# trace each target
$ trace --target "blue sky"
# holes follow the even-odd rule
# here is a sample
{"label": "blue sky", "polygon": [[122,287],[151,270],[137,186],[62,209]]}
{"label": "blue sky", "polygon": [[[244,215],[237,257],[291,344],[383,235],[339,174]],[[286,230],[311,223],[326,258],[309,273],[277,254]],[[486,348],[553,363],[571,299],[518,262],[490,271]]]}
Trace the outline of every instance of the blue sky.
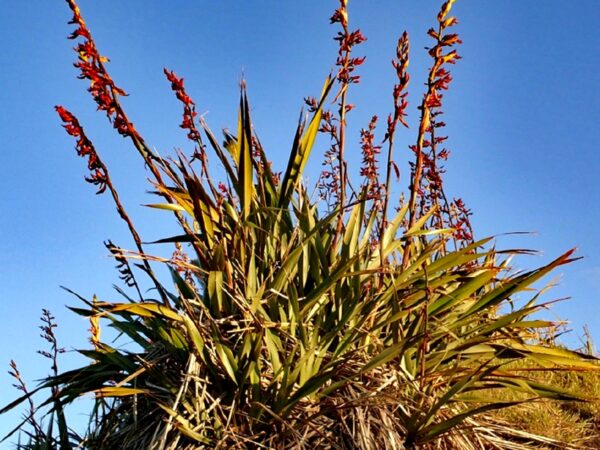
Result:
{"label": "blue sky", "polygon": [[[515,264],[524,268],[538,266],[573,246],[584,259],[556,273],[559,286],[545,298],[573,297],[547,313],[549,317],[570,319],[574,331],[567,339],[576,345],[584,323],[600,343],[600,203],[598,144],[600,140],[598,74],[600,70],[600,3],[596,0],[565,1],[561,0],[459,0],[453,10],[460,22],[457,28],[464,42],[458,52],[464,57],[453,70],[455,80],[444,102],[451,157],[447,165],[446,189],[449,196],[461,196],[474,212],[473,223],[478,237],[512,231],[532,231],[533,235],[499,238],[498,247],[525,247],[540,250],[542,255],[518,259]],[[46,375],[47,365],[34,351],[43,346],[37,328],[41,308],[48,308],[59,318],[58,336],[68,351],[85,345],[87,323],[64,308],[78,302],[58,287],[63,284],[87,297],[115,298],[111,286],[119,280],[101,242],[109,238],[123,246],[132,246],[108,196],[95,196],[92,187],[83,182],[86,163],[75,155],[72,140],[64,132],[52,107],[61,103],[77,115],[109,167],[145,240],[164,238],[173,224],[157,213],[137,206],[148,201],[146,175],[130,146],[112,130],[85,91],[86,83],[75,78],[73,43],[64,39],[70,31],[68,7],[61,1],[6,2],[0,19],[0,40],[2,46],[0,156],[0,368],[15,358],[29,382]],[[189,148],[178,125],[181,112],[161,71],[164,66],[185,77],[188,90],[212,128],[235,127],[238,84],[243,74],[248,84],[256,129],[276,167],[283,170],[303,96],[317,95],[335,60],[334,28],[327,23],[336,1],[154,1],[80,0],[80,7],[102,53],[112,58],[109,69],[117,83],[131,94],[123,103],[139,130],[163,156],[176,147]],[[425,32],[433,24],[440,2],[350,0],[351,27],[359,27],[369,40],[355,51],[368,59],[359,70],[363,81],[349,96],[358,107],[350,114],[350,168],[359,171],[359,128],[366,126],[372,113],[384,118],[391,109],[391,88],[395,78],[390,63],[397,37],[407,28],[411,39],[410,123],[414,124],[429,62],[423,49],[429,42]],[[397,190],[407,185],[407,145],[415,140],[416,126],[398,136],[397,152],[403,175]],[[315,181],[326,142],[322,140],[313,155],[307,177]],[[10,378],[0,369],[0,405],[11,400]],[[65,356],[64,369],[79,361],[72,351]],[[0,419],[0,434],[7,430],[9,419]]]}

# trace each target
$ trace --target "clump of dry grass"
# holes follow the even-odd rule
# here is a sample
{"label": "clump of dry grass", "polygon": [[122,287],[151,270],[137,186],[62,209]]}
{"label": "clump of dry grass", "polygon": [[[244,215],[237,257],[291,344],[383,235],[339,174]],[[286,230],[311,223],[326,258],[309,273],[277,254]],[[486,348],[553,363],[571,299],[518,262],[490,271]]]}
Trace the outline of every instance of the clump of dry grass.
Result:
{"label": "clump of dry grass", "polygon": [[[501,420],[522,431],[547,437],[559,442],[552,447],[549,443],[547,448],[563,448],[564,443],[569,443],[573,448],[592,449],[600,448],[600,373],[587,371],[583,372],[555,370],[556,371],[536,371],[530,372],[531,378],[547,384],[559,387],[587,399],[587,401],[575,402],[568,402],[540,400],[517,405],[495,412],[493,418]],[[512,400],[524,398],[524,394],[505,391],[497,395],[506,400]],[[531,369],[532,367],[516,363],[513,368]]]}

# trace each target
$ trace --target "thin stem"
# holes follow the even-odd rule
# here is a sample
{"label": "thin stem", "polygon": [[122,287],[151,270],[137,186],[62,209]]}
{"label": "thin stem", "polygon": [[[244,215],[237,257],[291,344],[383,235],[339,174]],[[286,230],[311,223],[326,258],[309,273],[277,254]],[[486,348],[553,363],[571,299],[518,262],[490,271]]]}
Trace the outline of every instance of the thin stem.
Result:
{"label": "thin stem", "polygon": [[[145,253],[140,236],[120,200],[118,193],[113,184],[109,174],[108,169],[104,163],[100,162],[106,176],[106,184],[110,192],[113,199],[119,215],[124,221],[125,221],[137,248],[141,255],[145,255]],[[170,305],[168,298],[150,266],[150,265],[147,259],[143,258],[142,263],[144,266],[145,271],[151,279],[157,290],[164,304],[168,306]],[[138,288],[138,293],[141,297],[141,293]]]}

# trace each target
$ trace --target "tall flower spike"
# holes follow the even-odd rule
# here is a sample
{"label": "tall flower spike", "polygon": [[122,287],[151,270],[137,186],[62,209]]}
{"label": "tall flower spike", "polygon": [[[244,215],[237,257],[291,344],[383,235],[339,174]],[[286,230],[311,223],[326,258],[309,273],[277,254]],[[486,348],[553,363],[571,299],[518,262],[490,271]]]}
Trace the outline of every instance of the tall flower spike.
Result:
{"label": "tall flower spike", "polygon": [[75,50],[78,55],[78,61],[73,65],[80,70],[79,78],[90,80],[90,86],[88,90],[92,95],[100,110],[105,111],[110,120],[115,119],[115,128],[123,135],[126,129],[123,124],[123,118],[119,116],[117,109],[116,100],[117,96],[121,95],[126,95],[125,91],[118,87],[107,73],[103,64],[109,60],[105,57],[101,56],[92,38],[89,30],[81,15],[79,8],[74,0],[66,0],[73,13],[73,18],[69,23],[73,24],[77,26],[76,30],[68,37],[74,40],[82,37],[82,42],[77,43]]}
{"label": "tall flower spike", "polygon": [[[447,17],[450,10],[455,0],[449,0],[443,4],[438,15],[438,24],[437,29],[431,28],[428,33],[435,41],[434,46],[429,49],[429,54],[433,59],[433,64],[429,71],[427,90],[420,105],[421,115],[418,132],[417,143],[409,148],[415,153],[415,161],[412,166],[409,206],[409,226],[412,226],[418,215],[417,205],[434,206],[443,195],[440,175],[443,169],[436,163],[440,158],[435,145],[443,141],[445,137],[435,138],[435,129],[443,126],[443,122],[437,122],[436,118],[441,112],[443,91],[447,90],[452,79],[450,73],[444,65],[453,64],[460,58],[455,49],[445,52],[447,48],[461,43],[457,34],[445,34],[446,29],[458,23],[454,17]],[[431,184],[427,193],[424,189],[423,182]],[[447,155],[448,151],[444,149],[443,155]],[[425,139],[429,133],[430,140]]]}
{"label": "tall flower spike", "polygon": [[[335,129],[330,122],[330,134],[335,130],[337,135],[332,139],[330,154],[325,156],[332,161],[331,170],[332,184],[337,190],[334,195],[342,206],[338,219],[334,241],[334,245],[343,230],[343,207],[346,202],[346,188],[348,184],[348,180],[345,157],[346,115],[354,106],[347,103],[347,94],[349,86],[360,82],[360,76],[354,74],[355,69],[364,63],[366,57],[351,57],[353,47],[367,40],[359,30],[350,31],[348,21],[347,0],[340,0],[339,7],[330,18],[330,23],[340,23],[342,30],[337,33],[334,40],[338,41],[338,56],[336,62],[338,72],[336,77],[340,88],[333,102],[337,101],[339,126]],[[337,154],[334,158],[331,154],[334,150]],[[339,177],[339,181],[334,178]]]}
{"label": "tall flower spike", "polygon": [[456,17],[447,17],[454,1],[448,1],[442,6],[438,19],[438,31],[432,29],[427,33],[437,42],[428,52],[434,59],[434,75],[431,81],[433,94],[429,99],[427,105],[430,109],[430,122],[426,132],[429,138],[423,142],[424,153],[423,158],[423,188],[424,194],[421,200],[421,214],[426,209],[438,206],[437,213],[432,217],[433,225],[441,228],[448,227],[455,229],[453,236],[457,246],[468,245],[473,239],[469,221],[470,212],[461,200],[449,202],[444,192],[442,181],[442,174],[444,173],[443,162],[447,160],[450,153],[447,148],[441,147],[447,139],[446,135],[441,135],[440,131],[446,124],[438,118],[443,114],[442,108],[443,91],[447,90],[452,79],[450,72],[444,65],[453,64],[460,58],[453,46],[462,43],[457,33],[447,33],[447,29],[457,24]]}
{"label": "tall flower spike", "polygon": [[399,180],[400,172],[393,158],[394,137],[398,122],[408,129],[408,124],[404,119],[408,105],[408,86],[410,78],[408,71],[410,46],[408,34],[405,30],[397,42],[396,53],[396,59],[392,60],[392,65],[396,72],[397,82],[394,86],[392,94],[394,105],[393,113],[388,115],[387,122],[387,130],[384,138],[384,142],[388,142],[386,173],[383,189],[383,204],[381,209],[380,234],[383,234],[387,223],[388,206],[390,198],[392,169]]}
{"label": "tall flower spike", "polygon": [[119,103],[119,97],[127,95],[125,91],[117,86],[107,71],[104,64],[109,60],[100,54],[88,28],[81,15],[79,8],[74,0],[65,0],[73,13],[72,19],[69,23],[76,25],[76,29],[68,38],[73,39],[81,39],[74,49],[78,55],[78,61],[73,65],[80,70],[79,78],[90,80],[89,91],[100,110],[105,112],[114,129],[122,136],[130,138],[155,178],[161,180],[161,174],[155,163],[160,160],[146,143],[127,116]]}
{"label": "tall flower spike", "polygon": [[[94,185],[98,186],[97,194],[101,194],[108,188],[112,196],[120,216],[126,223],[141,255],[145,254],[142,246],[141,239],[134,226],[130,218],[126,212],[110,179],[106,165],[102,162],[92,143],[87,137],[77,118],[65,108],[61,106],[56,106],[55,108],[61,119],[68,134],[76,138],[76,149],[79,156],[88,157],[88,165],[91,175],[85,178],[86,181]],[[143,265],[144,269],[155,283],[163,301],[168,304],[168,300],[155,277],[147,260],[143,259]],[[141,293],[138,288],[138,293],[141,298]]]}
{"label": "tall flower spike", "polygon": [[[445,158],[449,152],[445,149],[438,153],[437,144],[444,141],[446,137],[436,138],[436,128],[443,126],[443,122],[438,122],[436,118],[441,114],[443,91],[447,90],[452,79],[446,65],[455,63],[460,57],[455,49],[447,52],[448,48],[461,43],[457,34],[447,34],[446,30],[459,22],[453,17],[447,17],[455,0],[448,0],[443,4],[437,17],[438,23],[437,29],[431,28],[427,34],[435,40],[435,44],[430,48],[428,53],[434,60],[429,72],[427,83],[427,89],[419,108],[421,112],[417,142],[409,147],[415,153],[415,162],[411,163],[410,194],[408,206],[409,210],[408,228],[412,227],[416,220],[426,210],[439,207],[442,202],[445,208],[439,208],[432,220],[437,221],[433,226],[443,227],[452,223],[452,219],[443,189],[441,175],[444,169],[439,163],[441,153]],[[408,248],[412,243],[407,239],[402,263],[405,268],[408,263],[410,255]],[[428,141],[425,136],[430,136]]]}

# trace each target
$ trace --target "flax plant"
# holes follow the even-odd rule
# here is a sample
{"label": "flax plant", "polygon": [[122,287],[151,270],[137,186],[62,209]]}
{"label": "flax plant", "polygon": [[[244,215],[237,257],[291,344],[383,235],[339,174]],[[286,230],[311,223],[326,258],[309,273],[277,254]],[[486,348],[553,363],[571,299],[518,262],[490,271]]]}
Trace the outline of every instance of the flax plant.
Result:
{"label": "flax plant", "polygon": [[[149,254],[118,194],[107,168],[76,117],[60,105],[56,109],[91,173],[87,180],[111,195],[137,249],[130,252],[109,242],[105,243],[133,297],[123,290],[123,301],[80,298],[84,306],[70,308],[90,320],[92,348],[79,351],[90,361],[81,368],[49,376],[34,392],[27,392],[0,413],[30,399],[36,391],[51,389],[52,395],[42,405],[57,413],[80,396],[92,394],[96,401],[82,447],[91,449],[310,448],[361,449],[529,449],[532,442],[554,445],[558,442],[524,432],[493,418],[489,412],[538,399],[585,401],[581,396],[542,382],[528,371],[597,371],[597,359],[535,338],[556,324],[532,316],[547,306],[532,286],[556,268],[574,260],[572,249],[533,271],[514,272],[509,261],[526,250],[496,251],[492,238],[474,239],[463,200],[448,201],[443,189],[441,164],[448,154],[440,135],[442,98],[451,81],[448,65],[457,62],[458,35],[448,31],[458,22],[450,13],[453,0],[442,3],[435,28],[430,29],[432,64],[421,106],[407,199],[393,199],[394,152],[407,111],[409,36],[403,32],[392,64],[397,76],[383,142],[376,141],[378,117],[374,117],[359,136],[363,159],[358,190],[353,189],[345,156],[350,94],[364,59],[350,54],[365,36],[350,27],[347,0],[341,0],[330,21],[340,26],[336,72],[326,78],[319,97],[307,98],[308,114],[298,123],[285,172],[275,173],[254,129],[245,83],[241,85],[236,132],[219,139],[198,112],[181,78],[165,68],[165,76],[183,109],[181,126],[194,147],[193,153],[162,158],[152,150],[128,118],[118,99],[125,93],[114,83],[74,0],[66,0],[72,12],[80,78],[90,80],[90,94],[118,133],[131,141],[148,170],[156,200],[146,206],[175,216],[182,231],[152,244],[175,247],[171,259]],[[331,137],[319,186],[322,196],[312,198],[302,176],[319,132]],[[129,344],[117,346],[102,340],[101,328],[109,325]],[[159,280],[153,269],[159,264],[168,267],[173,280]],[[223,166],[227,179],[217,180],[211,171],[212,160]],[[139,277],[148,277],[154,289],[143,293]],[[488,393],[519,393],[512,397]]]}

